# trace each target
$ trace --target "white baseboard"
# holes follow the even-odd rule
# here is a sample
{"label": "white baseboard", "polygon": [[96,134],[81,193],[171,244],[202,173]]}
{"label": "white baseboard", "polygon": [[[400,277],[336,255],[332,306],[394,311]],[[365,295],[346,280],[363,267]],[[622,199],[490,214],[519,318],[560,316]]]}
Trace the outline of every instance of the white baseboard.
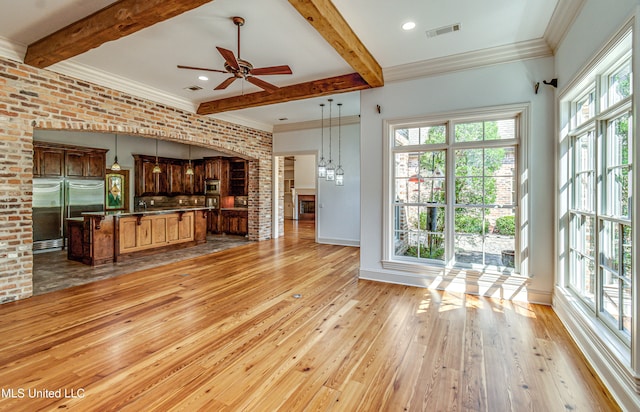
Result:
{"label": "white baseboard", "polygon": [[359,274],[360,279],[435,289],[459,293],[466,293],[474,295],[540,304],[551,305],[552,292],[533,290],[528,288],[529,279],[504,278],[493,275],[473,275],[452,271],[447,274],[430,275],[413,273],[402,273],[386,270],[374,270],[361,268]]}
{"label": "white baseboard", "polygon": [[319,237],[317,241],[318,243],[322,244],[326,244],[344,246],[360,247],[360,241],[358,240],[343,239],[331,238],[325,238]]}

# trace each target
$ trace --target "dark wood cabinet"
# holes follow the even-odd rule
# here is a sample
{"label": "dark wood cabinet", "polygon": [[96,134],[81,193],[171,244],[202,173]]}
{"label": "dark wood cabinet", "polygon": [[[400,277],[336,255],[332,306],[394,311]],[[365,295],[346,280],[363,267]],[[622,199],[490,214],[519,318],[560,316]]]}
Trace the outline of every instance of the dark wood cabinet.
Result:
{"label": "dark wood cabinet", "polygon": [[64,149],[38,146],[37,147],[34,142],[34,164],[33,173],[34,177],[64,177],[64,165],[65,153]]}
{"label": "dark wood cabinet", "polygon": [[157,180],[157,176],[152,172],[155,165],[155,158],[149,156],[133,155],[134,159],[135,185],[135,196],[151,196],[156,194]]}
{"label": "dark wood cabinet", "polygon": [[233,196],[246,196],[248,192],[248,188],[247,169],[247,162],[243,159],[233,159],[229,161],[229,194]]}
{"label": "dark wood cabinet", "polygon": [[246,235],[248,232],[248,211],[244,210],[222,210],[221,215],[221,232],[234,235]]}
{"label": "dark wood cabinet", "polygon": [[207,231],[216,234],[221,233],[220,228],[220,211],[218,210],[211,210],[207,212]]}
{"label": "dark wood cabinet", "polygon": [[189,177],[185,175],[186,168],[182,161],[172,161],[167,163],[167,175],[169,179],[168,183],[169,183],[168,191],[170,195],[180,195],[186,193],[185,182]]}
{"label": "dark wood cabinet", "polygon": [[83,262],[84,252],[84,219],[79,219],[75,220],[67,219],[67,233],[68,237],[67,252],[67,259],[76,261]]}
{"label": "dark wood cabinet", "polygon": [[75,146],[44,142],[34,142],[34,177],[67,177],[76,179],[89,178],[104,178],[106,166],[106,149],[100,149]]}
{"label": "dark wood cabinet", "polygon": [[85,159],[85,152],[81,151],[76,151],[68,150],[65,154],[65,176],[75,178],[80,178],[84,177],[85,173],[84,167]]}
{"label": "dark wood cabinet", "polygon": [[104,178],[106,169],[106,151],[98,151],[94,150],[86,153],[85,157],[85,161],[86,167],[84,177],[93,178]]}
{"label": "dark wood cabinet", "polygon": [[193,161],[194,174],[191,179],[193,186],[192,193],[198,195],[204,194],[205,188],[204,179],[205,181],[204,162],[202,161]]}

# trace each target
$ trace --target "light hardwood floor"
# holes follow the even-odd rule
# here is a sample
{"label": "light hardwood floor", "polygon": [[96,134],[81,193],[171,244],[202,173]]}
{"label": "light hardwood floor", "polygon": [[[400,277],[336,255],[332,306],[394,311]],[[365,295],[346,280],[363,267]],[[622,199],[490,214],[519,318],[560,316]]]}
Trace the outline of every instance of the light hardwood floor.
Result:
{"label": "light hardwood floor", "polygon": [[2,391],[0,410],[163,411],[171,410],[238,411],[300,411],[304,410],[361,411],[610,411],[618,409],[587,365],[549,307],[358,280],[359,249],[355,248],[314,244],[311,224],[287,224],[286,236],[46,294],[0,306],[0,379]]}

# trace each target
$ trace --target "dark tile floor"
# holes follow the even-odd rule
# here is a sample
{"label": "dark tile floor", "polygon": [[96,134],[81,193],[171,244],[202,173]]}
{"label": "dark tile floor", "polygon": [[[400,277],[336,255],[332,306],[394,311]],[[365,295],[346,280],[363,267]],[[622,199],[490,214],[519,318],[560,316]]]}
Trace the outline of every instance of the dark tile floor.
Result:
{"label": "dark tile floor", "polygon": [[33,285],[33,294],[38,295],[119,275],[125,274],[207,254],[246,244],[252,242],[241,236],[221,235],[208,235],[206,243],[188,248],[129,259],[125,261],[93,267],[67,259],[67,250],[34,254]]}

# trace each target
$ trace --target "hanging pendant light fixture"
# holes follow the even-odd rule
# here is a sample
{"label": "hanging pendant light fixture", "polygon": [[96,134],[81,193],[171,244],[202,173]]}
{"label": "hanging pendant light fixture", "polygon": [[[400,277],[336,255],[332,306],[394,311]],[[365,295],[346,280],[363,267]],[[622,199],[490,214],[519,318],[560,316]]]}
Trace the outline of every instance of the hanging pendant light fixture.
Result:
{"label": "hanging pendant light fixture", "polygon": [[158,141],[156,138],[156,161],[152,171],[152,173],[157,174],[161,173],[162,171],[159,165],[158,160]]}
{"label": "hanging pendant light fixture", "polygon": [[117,149],[117,147],[118,137],[116,132],[115,137],[115,155],[114,162],[111,167],[110,169],[113,171],[120,171],[121,169],[121,167],[118,162]]}
{"label": "hanging pendant light fixture", "polygon": [[339,114],[338,125],[338,135],[339,139],[338,148],[338,166],[335,173],[335,180],[336,186],[344,186],[344,171],[341,165],[341,109],[342,103],[338,103]]}
{"label": "hanging pendant light fixture", "polygon": [[194,175],[194,171],[191,164],[191,145],[189,145],[189,155],[188,166],[185,172],[186,175],[190,176]]}
{"label": "hanging pendant light fixture", "polygon": [[332,113],[332,103],[333,99],[328,99],[329,103],[329,161],[327,165],[326,172],[326,181],[335,181],[335,167],[332,161]]}
{"label": "hanging pendant light fixture", "polygon": [[321,111],[321,156],[318,165],[318,178],[326,178],[326,161],[325,163],[323,148],[324,150],[324,103],[320,103]]}

